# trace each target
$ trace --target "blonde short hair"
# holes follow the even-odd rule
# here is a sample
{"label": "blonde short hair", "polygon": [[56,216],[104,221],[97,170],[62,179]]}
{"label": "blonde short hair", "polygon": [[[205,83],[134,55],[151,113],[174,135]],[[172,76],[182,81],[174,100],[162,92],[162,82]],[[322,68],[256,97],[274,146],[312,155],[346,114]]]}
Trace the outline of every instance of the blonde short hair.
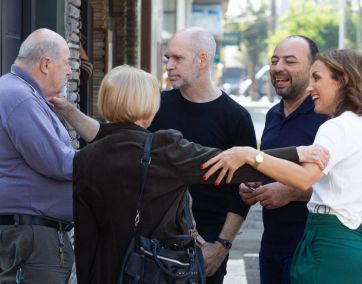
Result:
{"label": "blonde short hair", "polygon": [[134,122],[141,119],[148,119],[153,118],[160,106],[160,91],[158,82],[156,78],[150,74],[144,71],[128,65],[123,65],[114,68],[106,75],[102,81],[99,92],[98,101],[98,109],[103,118],[110,122]]}

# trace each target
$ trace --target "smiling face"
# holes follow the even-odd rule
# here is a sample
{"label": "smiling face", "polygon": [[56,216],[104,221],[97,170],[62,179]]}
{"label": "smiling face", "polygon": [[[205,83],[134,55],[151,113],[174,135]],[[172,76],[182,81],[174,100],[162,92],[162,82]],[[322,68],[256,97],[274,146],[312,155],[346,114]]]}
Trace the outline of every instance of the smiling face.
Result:
{"label": "smiling face", "polygon": [[322,61],[318,60],[311,66],[310,75],[311,73],[309,85],[307,89],[310,94],[311,95],[315,105],[315,112],[330,115],[334,115],[337,106],[340,100],[340,83],[331,77],[332,74],[329,68],[322,62]]}
{"label": "smiling face", "polygon": [[285,100],[293,100],[305,95],[309,80],[309,72],[311,61],[310,56],[310,52],[308,44],[303,38],[297,37],[291,37],[284,40],[277,45],[271,58],[270,73],[271,81],[277,94],[281,96]]}

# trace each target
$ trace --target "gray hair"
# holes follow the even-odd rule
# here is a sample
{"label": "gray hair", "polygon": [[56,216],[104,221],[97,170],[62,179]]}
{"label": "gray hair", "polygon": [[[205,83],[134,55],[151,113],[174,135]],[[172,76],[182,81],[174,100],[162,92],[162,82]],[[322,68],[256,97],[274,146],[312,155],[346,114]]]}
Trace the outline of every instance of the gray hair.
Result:
{"label": "gray hair", "polygon": [[59,59],[61,51],[60,44],[52,39],[42,39],[37,41],[31,40],[26,40],[21,44],[20,49],[18,55],[16,59],[30,66],[32,66],[39,62],[41,58],[48,57],[55,60]]}
{"label": "gray hair", "polygon": [[216,53],[216,42],[213,36],[210,32],[203,28],[199,27],[191,27],[179,31],[178,33],[186,32],[189,33],[191,43],[193,51],[196,53],[194,54],[199,54],[202,52],[206,52],[208,55],[210,65],[212,64]]}

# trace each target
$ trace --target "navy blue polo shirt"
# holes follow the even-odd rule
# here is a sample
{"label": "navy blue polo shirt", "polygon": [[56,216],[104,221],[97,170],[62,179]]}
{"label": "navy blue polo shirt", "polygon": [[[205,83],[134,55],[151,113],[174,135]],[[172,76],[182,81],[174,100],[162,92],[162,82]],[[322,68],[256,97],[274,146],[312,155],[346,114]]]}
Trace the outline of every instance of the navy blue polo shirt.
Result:
{"label": "navy blue polo shirt", "polygon": [[[328,117],[314,112],[314,103],[309,95],[300,106],[292,113],[285,118],[284,111],[284,104],[283,100],[268,111],[266,118],[266,122],[261,141],[261,150],[283,147],[293,146],[310,145],[314,142],[315,136],[320,125],[326,121]],[[307,216],[306,202],[296,201],[290,203],[283,207],[270,210],[263,208],[263,215],[264,231],[261,244],[261,249],[269,251],[288,251],[295,248],[303,234]]]}

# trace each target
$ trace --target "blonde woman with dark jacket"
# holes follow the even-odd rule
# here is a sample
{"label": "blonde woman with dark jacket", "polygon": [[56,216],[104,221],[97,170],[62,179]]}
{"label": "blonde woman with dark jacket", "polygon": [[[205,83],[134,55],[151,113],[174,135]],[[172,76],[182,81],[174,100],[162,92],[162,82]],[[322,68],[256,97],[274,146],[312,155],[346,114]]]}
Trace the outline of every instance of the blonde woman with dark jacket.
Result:
{"label": "blonde woman with dark jacket", "polygon": [[[94,142],[78,152],[75,158],[73,180],[74,196],[75,248],[78,284],[103,283],[101,284],[115,283],[129,243],[133,235],[134,220],[139,192],[140,170],[140,159],[142,155],[145,138],[148,132],[147,128],[159,108],[160,95],[158,82],[152,75],[136,68],[124,65],[115,68],[108,73],[103,80],[99,91],[98,106],[100,114],[109,122],[101,128]],[[221,152],[220,150],[201,146],[183,139],[181,133],[175,130],[164,130],[153,133],[153,140],[151,158],[143,200],[143,209],[142,216],[138,229],[139,233],[148,237],[163,238],[178,234],[186,233],[187,228],[183,220],[183,206],[188,184],[204,183],[203,171],[199,170],[202,163]],[[232,181],[238,183],[242,182],[264,180],[265,176],[247,165],[239,170]],[[276,155],[298,161],[297,153],[295,148],[270,151]]]}

